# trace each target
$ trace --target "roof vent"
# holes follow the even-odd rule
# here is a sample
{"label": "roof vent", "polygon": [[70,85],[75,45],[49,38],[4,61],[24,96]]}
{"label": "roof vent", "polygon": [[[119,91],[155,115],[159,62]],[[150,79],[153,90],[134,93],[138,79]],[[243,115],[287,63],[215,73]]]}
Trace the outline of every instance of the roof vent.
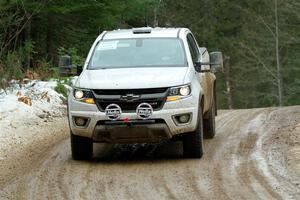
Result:
{"label": "roof vent", "polygon": [[133,29],[133,34],[150,34],[152,30],[151,28],[142,28],[138,29]]}

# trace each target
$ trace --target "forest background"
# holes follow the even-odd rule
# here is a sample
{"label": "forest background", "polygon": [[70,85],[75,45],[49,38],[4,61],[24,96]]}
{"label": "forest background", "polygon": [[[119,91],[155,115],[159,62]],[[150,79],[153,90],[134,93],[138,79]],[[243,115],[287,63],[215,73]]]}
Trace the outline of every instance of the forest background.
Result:
{"label": "forest background", "polygon": [[5,88],[10,80],[15,79],[21,80],[31,72],[37,73],[42,80],[56,75],[52,72],[57,68],[59,56],[66,54],[72,55],[74,64],[82,65],[91,45],[95,39],[102,31],[122,28],[143,27],[147,26],[156,27],[186,27],[192,30],[200,46],[207,47],[209,51],[222,51],[225,59],[225,66],[224,70],[216,74],[218,78],[217,84],[218,108],[246,108],[293,105],[300,104],[300,0],[253,0],[249,1],[229,0],[122,0],[0,0],[0,87]]}

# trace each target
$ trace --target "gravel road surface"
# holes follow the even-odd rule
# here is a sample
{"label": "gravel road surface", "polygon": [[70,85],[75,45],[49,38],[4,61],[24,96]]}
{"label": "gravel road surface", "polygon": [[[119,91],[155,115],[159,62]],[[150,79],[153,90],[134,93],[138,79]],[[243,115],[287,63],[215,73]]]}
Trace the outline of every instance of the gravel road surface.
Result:
{"label": "gravel road surface", "polygon": [[21,127],[15,131],[29,131],[39,133],[39,139],[24,136],[27,142],[12,144],[9,151],[0,154],[3,158],[0,162],[0,199],[256,199],[300,199],[300,106],[280,108],[269,108],[242,110],[220,111],[217,121],[217,136],[211,140],[205,140],[205,154],[202,159],[183,159],[181,142],[165,143],[154,145],[123,145],[115,146],[96,144],[95,149],[95,156],[92,161],[80,162],[71,160],[70,145],[67,122],[65,118],[57,118],[42,125],[35,124],[35,128]]}

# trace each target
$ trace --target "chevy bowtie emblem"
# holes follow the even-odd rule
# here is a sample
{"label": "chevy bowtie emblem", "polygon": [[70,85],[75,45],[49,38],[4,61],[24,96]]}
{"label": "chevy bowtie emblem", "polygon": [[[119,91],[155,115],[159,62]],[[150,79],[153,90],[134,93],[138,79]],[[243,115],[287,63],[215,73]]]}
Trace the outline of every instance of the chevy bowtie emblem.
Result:
{"label": "chevy bowtie emblem", "polygon": [[126,101],[134,101],[139,99],[141,97],[139,95],[129,94],[125,94],[127,95],[122,95],[121,98],[121,100]]}

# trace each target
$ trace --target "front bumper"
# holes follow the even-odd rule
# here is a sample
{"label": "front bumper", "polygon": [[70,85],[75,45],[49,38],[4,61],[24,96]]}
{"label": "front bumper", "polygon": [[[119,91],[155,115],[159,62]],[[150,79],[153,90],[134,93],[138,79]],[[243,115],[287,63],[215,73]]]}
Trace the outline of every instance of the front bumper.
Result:
{"label": "front bumper", "polygon": [[[100,111],[96,105],[83,103],[75,100],[71,94],[68,99],[68,113],[70,128],[73,134],[91,138],[97,142],[126,143],[156,142],[160,139],[167,138],[169,139],[176,135],[194,131],[197,125],[198,105],[198,98],[191,96],[181,100],[172,102],[166,102],[161,110],[154,111],[152,115],[148,120],[141,123],[121,123],[122,119],[130,119],[130,121],[134,121],[141,122],[136,113],[122,113],[120,123],[118,124],[102,123],[109,120],[105,113]],[[174,116],[189,113],[191,118],[187,124],[180,125],[175,122]],[[88,119],[88,123],[84,128],[76,126],[74,121],[74,117],[83,117]],[[109,138],[106,134],[110,134]],[[152,123],[154,119],[155,123]]]}

